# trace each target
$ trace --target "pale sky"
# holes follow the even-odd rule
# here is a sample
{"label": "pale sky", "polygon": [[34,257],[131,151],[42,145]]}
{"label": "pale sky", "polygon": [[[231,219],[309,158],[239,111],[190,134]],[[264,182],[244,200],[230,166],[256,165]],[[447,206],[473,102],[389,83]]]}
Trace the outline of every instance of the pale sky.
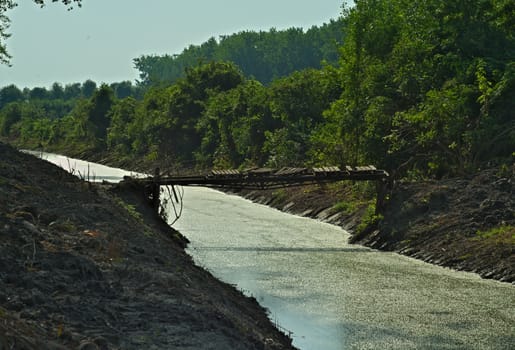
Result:
{"label": "pale sky", "polygon": [[177,54],[191,44],[197,45],[212,37],[227,35],[244,30],[267,30],[271,28],[282,29],[293,27],[309,28],[339,17],[344,0],[148,0],[83,0],[83,6],[68,12],[63,4],[48,4],[43,10],[30,0],[18,0],[19,6],[7,13],[12,22],[9,32],[13,35],[6,42],[10,53],[12,68],[0,64],[0,87],[13,84],[21,88],[40,86],[50,87],[55,82],[65,84],[90,80],[109,83],[129,80],[133,81],[138,78],[138,72],[133,66],[133,59],[142,55],[157,54]]}

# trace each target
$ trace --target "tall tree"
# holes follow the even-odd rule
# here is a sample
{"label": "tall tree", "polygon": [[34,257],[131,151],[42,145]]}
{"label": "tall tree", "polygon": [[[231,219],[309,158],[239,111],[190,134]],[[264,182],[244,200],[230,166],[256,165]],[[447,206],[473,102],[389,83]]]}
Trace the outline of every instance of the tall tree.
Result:
{"label": "tall tree", "polygon": [[110,124],[110,120],[109,115],[112,107],[114,103],[114,93],[112,89],[106,84],[102,84],[98,90],[95,90],[91,99],[91,107],[88,114],[89,121],[95,126],[95,136],[102,140],[106,140],[107,130]]}
{"label": "tall tree", "polygon": [[54,83],[53,84],[50,93],[52,99],[62,99],[64,96],[64,89],[62,85],[60,83],[56,82]]}
{"label": "tall tree", "polygon": [[82,86],[81,90],[83,97],[88,98],[92,97],[97,87],[97,84],[93,81],[89,79],[82,84]]}

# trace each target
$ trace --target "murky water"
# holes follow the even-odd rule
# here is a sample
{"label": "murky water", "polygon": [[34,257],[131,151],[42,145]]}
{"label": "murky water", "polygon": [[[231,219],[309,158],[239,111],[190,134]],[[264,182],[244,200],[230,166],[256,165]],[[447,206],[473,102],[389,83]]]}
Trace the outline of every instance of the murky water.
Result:
{"label": "murky water", "polygon": [[[305,349],[515,349],[515,286],[503,283],[480,279],[477,275],[449,270],[391,253],[380,252],[347,243],[348,234],[338,227],[282,213],[278,211],[240,198],[204,188],[185,188],[183,216],[174,226],[192,241],[188,250],[198,264],[211,271],[214,275],[253,296],[270,311],[270,318],[292,333],[295,346]],[[101,168],[90,164],[97,177],[106,175]]]}
{"label": "murky water", "polygon": [[392,253],[380,252],[347,243],[348,234],[338,227],[291,215],[233,196],[202,188],[186,188],[183,217],[174,225],[192,241],[189,251],[197,263],[207,268],[224,281],[235,284],[241,289],[257,298],[260,303],[270,309],[271,318],[293,333],[294,344],[302,349],[401,349],[441,348],[488,349],[515,349],[515,288],[510,285],[481,279],[475,274],[461,273],[438,267]]}

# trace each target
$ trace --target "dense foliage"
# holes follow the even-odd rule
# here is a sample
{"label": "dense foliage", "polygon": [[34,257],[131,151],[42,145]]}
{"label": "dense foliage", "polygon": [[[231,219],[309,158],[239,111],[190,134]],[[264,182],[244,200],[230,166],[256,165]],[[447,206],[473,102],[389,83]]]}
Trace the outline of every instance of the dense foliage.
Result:
{"label": "dense foliage", "polygon": [[515,148],[515,125],[513,113],[515,90],[515,40],[514,36],[515,4],[508,0],[406,1],[367,0],[358,2],[348,15],[349,29],[342,56],[342,71],[344,91],[340,99],[333,104],[325,116],[339,127],[339,139],[346,158],[358,162],[373,162],[390,169],[410,169],[439,176],[451,173],[460,173],[477,167],[493,158],[510,157]]}
{"label": "dense foliage", "polygon": [[186,68],[195,66],[202,62],[217,61],[230,61],[236,64],[247,77],[252,77],[262,83],[267,84],[276,78],[287,76],[297,70],[309,68],[320,68],[322,61],[336,63],[339,55],[338,50],[343,41],[343,19],[331,21],[319,27],[315,26],[306,31],[300,28],[292,28],[285,30],[275,30],[255,32],[247,31],[220,37],[218,41],[213,37],[200,45],[191,45],[178,55],[144,55],[134,60],[135,66],[140,72],[140,83],[146,86],[167,85],[175,82],[183,76]]}
{"label": "dense foliage", "polygon": [[[166,167],[219,167],[282,166],[328,164],[375,164],[398,176],[449,176],[475,170],[493,163],[512,163],[515,149],[515,4],[507,0],[459,0],[451,2],[440,0],[362,0],[344,14],[340,25],[345,31],[345,42],[340,46],[339,66],[323,64],[317,68],[299,69],[266,85],[246,73],[241,62],[216,60],[185,65],[183,77],[168,77],[174,84],[156,84],[148,70],[149,87],[142,98],[118,85],[85,88],[84,84],[76,87],[55,85],[50,92],[37,89],[22,91],[13,86],[4,87],[0,92],[0,135],[20,144],[74,152],[108,152],[120,159],[157,161]],[[272,73],[265,80],[282,75],[279,60],[287,62],[289,56],[278,51],[278,57],[258,69]],[[218,49],[247,38],[259,38],[260,33],[241,33],[210,44]],[[192,53],[206,48],[189,48],[184,53]],[[176,63],[184,59],[178,56],[169,58]],[[290,39],[295,41],[298,37],[292,29]]]}

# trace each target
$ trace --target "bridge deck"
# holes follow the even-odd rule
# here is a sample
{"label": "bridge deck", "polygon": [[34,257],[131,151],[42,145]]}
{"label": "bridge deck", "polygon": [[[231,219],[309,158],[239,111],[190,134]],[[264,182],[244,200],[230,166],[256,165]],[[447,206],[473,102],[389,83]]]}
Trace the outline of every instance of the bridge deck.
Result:
{"label": "bridge deck", "polygon": [[199,186],[212,187],[216,188],[225,187],[244,189],[269,189],[332,182],[343,180],[355,180],[359,181],[370,180],[381,180],[387,178],[388,174],[386,171],[377,169],[373,166],[367,166],[353,167],[347,166],[344,171],[337,167],[305,168],[290,168],[274,169],[266,168],[252,169],[247,171],[229,170],[214,170],[209,173],[204,175],[186,176],[162,176],[138,180],[141,181],[151,183],[158,185]]}

